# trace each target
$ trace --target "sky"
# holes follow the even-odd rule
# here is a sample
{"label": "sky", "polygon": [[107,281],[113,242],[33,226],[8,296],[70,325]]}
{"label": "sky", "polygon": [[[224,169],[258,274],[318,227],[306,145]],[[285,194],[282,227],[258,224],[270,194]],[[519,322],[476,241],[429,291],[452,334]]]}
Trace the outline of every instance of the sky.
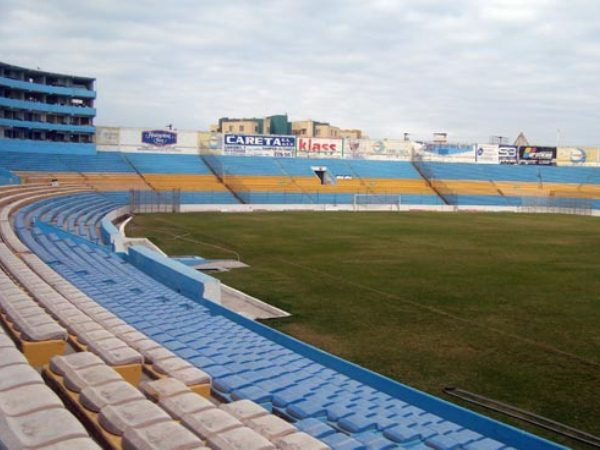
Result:
{"label": "sky", "polygon": [[506,136],[512,141],[521,130],[534,145],[571,144],[600,146],[600,0],[347,0],[159,0],[0,0],[0,61],[32,68],[95,77],[98,92],[96,125],[147,127],[161,127],[171,122],[177,129],[206,129],[220,117],[251,117],[287,113],[291,120],[314,119],[345,128],[359,128],[374,138],[401,138],[406,131],[417,139],[430,139],[433,132],[447,132],[453,142],[487,142],[491,136]]}

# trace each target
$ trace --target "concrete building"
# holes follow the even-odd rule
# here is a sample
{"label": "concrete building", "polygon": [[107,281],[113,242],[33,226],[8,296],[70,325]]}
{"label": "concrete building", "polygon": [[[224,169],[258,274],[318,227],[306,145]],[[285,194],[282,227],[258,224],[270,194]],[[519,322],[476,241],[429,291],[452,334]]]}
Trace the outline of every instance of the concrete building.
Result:
{"label": "concrete building", "polygon": [[310,120],[305,120],[303,121],[296,121],[292,122],[292,133],[297,136],[302,137],[336,138],[351,138],[358,139],[362,137],[362,131],[357,129],[342,129],[336,126],[333,126],[329,123]]}
{"label": "concrete building", "polygon": [[93,78],[60,74],[19,67],[0,62],[0,151],[54,152],[63,153],[95,153],[95,134],[94,120],[96,113],[94,107],[95,91]]}
{"label": "concrete building", "polygon": [[362,130],[358,129],[340,129],[339,132],[339,136],[340,138],[349,139],[359,139],[363,138],[363,135]]}
{"label": "concrete building", "polygon": [[229,134],[260,134],[287,135],[291,134],[292,130],[291,125],[286,114],[282,115],[275,115],[262,118],[232,118],[224,117],[219,119],[218,125],[211,126],[211,131],[214,131]]}

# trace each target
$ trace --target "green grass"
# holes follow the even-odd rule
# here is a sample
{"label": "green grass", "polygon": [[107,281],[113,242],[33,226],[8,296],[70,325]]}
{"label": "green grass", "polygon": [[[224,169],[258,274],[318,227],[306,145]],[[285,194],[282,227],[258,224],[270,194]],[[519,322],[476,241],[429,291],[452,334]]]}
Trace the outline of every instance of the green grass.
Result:
{"label": "green grass", "polygon": [[[408,213],[291,213],[138,215],[127,231],[134,236],[148,236],[170,255],[199,254],[206,257],[229,257],[236,252],[251,267],[217,275],[222,281],[294,314],[291,318],[266,322],[271,326],[404,383],[442,397],[442,387],[452,385],[514,405],[592,433],[600,434],[600,221],[589,217],[544,215]],[[527,428],[541,435],[539,429]]]}

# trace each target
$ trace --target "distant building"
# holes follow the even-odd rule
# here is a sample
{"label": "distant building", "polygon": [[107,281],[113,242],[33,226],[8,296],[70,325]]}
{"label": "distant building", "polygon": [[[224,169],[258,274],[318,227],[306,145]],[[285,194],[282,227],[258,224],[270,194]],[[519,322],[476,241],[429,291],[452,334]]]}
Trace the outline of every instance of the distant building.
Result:
{"label": "distant building", "polygon": [[448,136],[446,132],[437,132],[433,133],[433,143],[436,144],[446,144],[448,141]]}
{"label": "distant building", "polygon": [[340,129],[339,132],[339,138],[356,139],[361,139],[363,136],[362,130],[358,129]]}
{"label": "distant building", "polygon": [[96,113],[94,102],[96,95],[93,78],[54,73],[14,66],[0,62],[0,150],[9,151],[53,151],[67,153],[95,153],[94,139],[95,135],[94,118]]}
{"label": "distant building", "polygon": [[224,117],[219,119],[218,124],[211,125],[210,131],[231,134],[248,134],[295,135],[301,137],[342,138],[360,139],[364,137],[362,131],[358,129],[342,129],[327,122],[320,122],[312,120],[306,120],[289,122],[287,114],[270,116],[263,118],[234,118]]}
{"label": "distant building", "polygon": [[291,124],[288,120],[287,114],[282,115],[275,115],[262,118],[231,118],[225,117],[219,119],[218,125],[211,126],[211,131],[214,131],[229,134],[262,134],[285,135],[290,135],[292,132]]}
{"label": "distant building", "polygon": [[523,132],[520,132],[516,139],[515,140],[513,145],[516,146],[528,146],[530,145],[528,140],[525,136]]}
{"label": "distant building", "polygon": [[336,138],[351,138],[358,139],[363,137],[362,131],[358,129],[342,129],[336,126],[333,126],[326,122],[321,122],[310,120],[306,120],[302,121],[296,121],[292,122],[292,133],[297,136],[302,137]]}

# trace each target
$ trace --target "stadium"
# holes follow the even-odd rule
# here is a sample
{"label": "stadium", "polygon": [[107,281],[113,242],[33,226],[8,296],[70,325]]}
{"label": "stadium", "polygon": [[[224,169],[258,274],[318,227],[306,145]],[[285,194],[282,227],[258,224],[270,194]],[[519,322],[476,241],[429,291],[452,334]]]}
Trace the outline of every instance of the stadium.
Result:
{"label": "stadium", "polygon": [[205,131],[95,126],[94,79],[0,64],[0,353],[0,447],[10,449],[335,449],[491,450],[585,448],[599,445],[600,407],[596,278],[600,192],[600,148],[434,142],[232,134]]}

